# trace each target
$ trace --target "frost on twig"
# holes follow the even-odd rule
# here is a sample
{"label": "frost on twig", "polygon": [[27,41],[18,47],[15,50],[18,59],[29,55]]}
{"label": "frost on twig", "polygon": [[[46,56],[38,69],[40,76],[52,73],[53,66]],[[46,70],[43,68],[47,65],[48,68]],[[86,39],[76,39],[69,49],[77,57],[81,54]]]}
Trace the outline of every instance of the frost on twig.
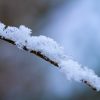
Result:
{"label": "frost on twig", "polygon": [[93,70],[86,68],[88,67],[83,67],[77,62],[67,57],[64,52],[63,48],[52,39],[48,37],[44,36],[31,36],[32,30],[22,25],[19,28],[7,26],[9,27],[5,28],[5,25],[2,23],[0,23],[0,39],[8,42],[12,44],[17,45],[18,48],[28,51],[40,57],[54,65],[54,66],[58,67],[61,72],[65,74],[67,79],[70,80],[74,80],[78,82],[82,82],[86,84],[92,88],[94,90],[100,91],[100,78],[95,74]]}

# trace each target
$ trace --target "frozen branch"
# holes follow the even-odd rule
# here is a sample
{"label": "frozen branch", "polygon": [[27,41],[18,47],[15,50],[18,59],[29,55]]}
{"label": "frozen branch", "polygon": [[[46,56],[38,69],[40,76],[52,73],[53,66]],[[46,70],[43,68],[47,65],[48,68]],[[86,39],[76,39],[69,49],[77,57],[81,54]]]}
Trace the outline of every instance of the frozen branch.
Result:
{"label": "frozen branch", "polygon": [[86,84],[92,88],[94,90],[100,91],[100,79],[92,70],[87,68],[88,67],[83,67],[77,62],[67,57],[64,52],[63,48],[52,39],[48,37],[42,36],[31,36],[31,29],[27,28],[26,27],[22,25],[18,28],[14,27],[9,27],[5,28],[5,25],[1,23],[0,24],[0,39],[8,42],[14,45],[17,45],[18,48],[25,50],[36,55],[40,57],[57,67],[58,67],[61,72],[65,74],[67,79],[70,80],[74,80],[78,82],[82,82]]}

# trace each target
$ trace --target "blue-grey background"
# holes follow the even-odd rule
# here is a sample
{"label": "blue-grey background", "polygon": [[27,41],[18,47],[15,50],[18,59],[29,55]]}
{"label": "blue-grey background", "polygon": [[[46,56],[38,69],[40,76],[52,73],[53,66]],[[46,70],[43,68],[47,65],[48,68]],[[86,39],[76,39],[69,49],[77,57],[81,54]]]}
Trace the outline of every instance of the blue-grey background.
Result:
{"label": "blue-grey background", "polygon": [[[27,26],[33,30],[33,35],[45,35],[55,39],[58,43],[62,45],[65,49],[66,54],[76,60],[80,63],[85,66],[87,66],[92,69],[99,75],[100,71],[100,67],[99,69],[100,63],[100,1],[98,0],[0,0],[0,21],[1,21],[7,25],[16,26],[22,25],[23,23],[26,27]],[[60,73],[57,68],[43,60],[39,58],[34,55],[18,49],[14,46],[1,40],[0,41],[0,100],[99,100],[100,98],[100,92],[95,92],[85,85],[84,84],[68,81],[67,81],[65,76]]]}

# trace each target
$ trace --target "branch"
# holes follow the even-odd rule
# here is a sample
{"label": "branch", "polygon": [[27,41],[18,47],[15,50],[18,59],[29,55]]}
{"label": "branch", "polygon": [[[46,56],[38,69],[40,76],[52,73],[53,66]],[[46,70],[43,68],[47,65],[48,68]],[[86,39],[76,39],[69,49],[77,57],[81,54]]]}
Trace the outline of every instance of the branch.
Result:
{"label": "branch", "polygon": [[47,61],[57,67],[58,67],[61,72],[65,74],[67,79],[70,80],[74,80],[78,82],[82,82],[89,86],[90,87],[94,90],[99,91],[100,89],[100,79],[92,70],[87,68],[88,67],[83,67],[77,62],[73,60],[68,58],[65,54],[63,48],[52,39],[44,36],[31,36],[32,31],[24,26],[20,26],[19,28],[13,27],[9,27],[5,28],[5,25],[1,23],[0,24],[0,39],[10,43],[14,45],[17,45],[17,47],[24,50],[34,54]]}
{"label": "branch", "polygon": [[[30,51],[29,52],[34,54],[39,57],[43,59],[57,67],[59,67],[58,63],[50,59],[46,56],[41,53],[41,51],[30,50],[25,46],[23,46],[22,49],[26,51]],[[5,41],[11,44],[16,45],[16,44],[13,40],[7,39],[4,37],[0,36],[0,39]]]}

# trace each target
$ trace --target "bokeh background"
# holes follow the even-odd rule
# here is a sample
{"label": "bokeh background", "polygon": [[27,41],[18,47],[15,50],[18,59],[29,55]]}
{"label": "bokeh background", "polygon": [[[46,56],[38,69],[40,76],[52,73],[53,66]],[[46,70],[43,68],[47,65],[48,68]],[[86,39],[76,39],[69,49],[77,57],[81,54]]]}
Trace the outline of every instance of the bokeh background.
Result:
{"label": "bokeh background", "polygon": [[[80,63],[85,66],[87,66],[92,69],[100,76],[100,20],[100,1],[98,0],[0,0],[0,21],[6,24],[6,25],[15,26],[23,25],[27,26],[33,30],[33,35],[45,35],[55,39],[60,44],[65,48],[65,50],[66,54],[76,60]],[[65,76],[62,75],[54,66],[49,64],[45,61],[35,56],[24,51],[18,49],[14,46],[1,40],[0,41],[0,100],[100,100],[100,92],[95,92],[85,85],[80,83],[72,82],[68,81]]]}

